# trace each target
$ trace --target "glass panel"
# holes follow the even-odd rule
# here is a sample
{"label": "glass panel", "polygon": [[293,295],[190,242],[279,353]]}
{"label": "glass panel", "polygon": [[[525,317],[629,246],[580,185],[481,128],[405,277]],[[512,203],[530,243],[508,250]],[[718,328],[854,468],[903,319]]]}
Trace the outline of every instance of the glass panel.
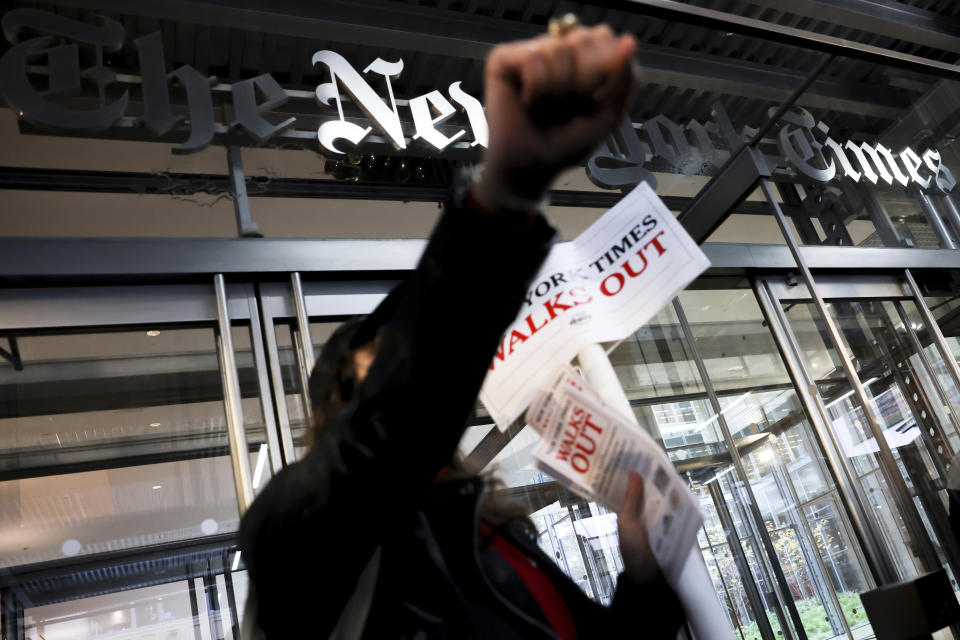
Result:
{"label": "glass panel", "polygon": [[[151,637],[177,639],[193,638],[195,619],[192,613],[187,580],[167,584],[26,609],[24,613],[25,637],[31,640],[60,640],[107,637],[118,638]],[[205,619],[199,622],[205,627],[209,622]]]}
{"label": "glass panel", "polygon": [[570,502],[564,499],[565,507],[559,501],[546,506],[532,514],[531,519],[538,530],[538,543],[545,554],[556,560],[558,565],[569,575],[587,595],[605,604],[611,603],[616,586],[617,575],[624,570],[619,550],[615,514],[592,502],[580,501]]}
{"label": "glass panel", "polygon": [[[946,434],[954,430],[937,400],[939,391],[930,384],[931,377],[911,338],[915,323],[909,319],[917,313],[911,301],[865,299],[853,301],[834,300],[829,303],[830,313],[840,329],[873,409],[880,420],[886,441],[909,490],[915,495],[914,504],[939,558],[938,564],[949,567],[948,551],[941,543],[949,533],[943,493],[943,469],[949,458],[949,442]],[[934,568],[925,566],[919,555],[919,545],[912,541],[897,503],[880,470],[878,447],[862,410],[856,403],[835,353],[824,341],[824,330],[810,303],[788,304],[785,310],[796,335],[813,368],[842,454],[850,459],[866,502],[871,505],[877,526],[888,547],[902,578],[907,579]]]}
{"label": "glass panel", "polygon": [[[11,566],[237,531],[237,504],[227,439],[220,368],[213,328],[156,327],[149,329],[17,337],[24,368],[18,370],[0,358],[0,474],[0,566]],[[253,409],[248,413],[251,423],[263,422]]]}
{"label": "glass panel", "polygon": [[[716,522],[715,510],[704,484],[731,469],[725,444],[719,429],[716,411],[712,411],[692,353],[672,306],[667,306],[652,321],[610,351],[610,358],[640,422],[665,448],[676,467],[690,478],[710,522]],[[568,497],[556,502],[556,483],[548,476],[533,468],[531,450],[537,439],[528,427],[514,435],[487,467],[506,483],[510,496],[527,502],[540,533],[539,544],[592,598],[607,603],[611,594],[608,577],[622,567],[614,516],[595,504]],[[740,575],[724,537],[708,540],[701,535],[701,549],[730,622],[746,633],[758,635],[755,613],[750,606],[745,585],[759,580],[763,605],[776,630],[782,617],[767,569],[754,550],[759,549],[744,518],[735,518],[738,538],[742,541],[751,575]],[[730,493],[727,500],[740,514],[736,501]]]}
{"label": "glass panel", "polygon": [[[943,392],[943,397],[933,407],[939,422],[946,430],[950,449],[955,454],[960,451],[960,390],[932,336],[926,329],[918,311],[915,316],[910,314],[910,324],[923,348],[925,354],[932,370],[933,380],[924,379],[925,386],[938,385]],[[953,293],[958,288],[953,279],[955,272],[948,272],[952,277],[946,277],[934,283],[924,283],[925,288],[936,291],[937,295],[928,297],[925,301],[945,339],[950,355],[955,362],[960,361],[960,297]]]}
{"label": "glass panel", "polygon": [[727,541],[726,534],[709,491],[705,486],[692,487],[694,494],[699,500],[699,505],[704,518],[704,524],[698,535],[698,542],[714,586],[729,622],[742,636],[745,640],[761,640],[756,620],[756,614],[751,604],[747,591],[753,579],[751,575],[742,575]]}
{"label": "glass panel", "polygon": [[[228,588],[224,574],[218,574],[211,583],[216,586],[206,593],[203,579],[193,579],[198,616],[193,616],[189,582],[184,580],[24,609],[25,640],[75,640],[81,638],[92,640],[101,638],[113,640],[191,640],[196,637],[195,628],[204,640],[211,638],[211,623],[219,626],[221,637],[227,640],[240,640],[234,633]],[[246,601],[247,587],[246,571],[231,573],[232,586],[239,619]],[[214,594],[219,610],[211,611],[209,603]]]}
{"label": "glass panel", "polygon": [[960,163],[950,130],[956,103],[957,83],[943,77],[840,56],[834,59],[784,118],[765,143],[761,145],[773,170],[775,188],[786,213],[794,222],[800,244],[877,247],[956,248],[960,242],[960,218],[943,196],[954,191]]}
{"label": "glass panel", "polygon": [[[679,296],[706,368],[719,395],[720,412],[738,446],[747,476],[808,637],[827,638],[846,633],[839,593],[847,585],[836,585],[828,575],[827,550],[818,544],[818,535],[803,512],[804,505],[814,499],[840,501],[809,423],[751,289],[688,289]],[[845,542],[842,551],[857,589],[866,589],[868,585],[859,553]],[[844,541],[852,539],[847,522],[837,517],[837,526],[842,528]],[[729,474],[720,481],[728,484],[734,476]],[[835,556],[841,551],[830,549]]]}
{"label": "glass panel", "polygon": [[858,594],[868,588],[861,566],[857,561],[847,528],[840,516],[840,511],[835,497],[827,496],[802,506],[803,516],[809,524],[817,549],[827,570],[826,575],[836,592],[846,621],[857,636],[862,632],[862,627],[870,628]]}
{"label": "glass panel", "polygon": [[630,401],[667,396],[703,393],[704,387],[672,306],[668,304],[642,328],[614,348],[609,355],[611,361]]}

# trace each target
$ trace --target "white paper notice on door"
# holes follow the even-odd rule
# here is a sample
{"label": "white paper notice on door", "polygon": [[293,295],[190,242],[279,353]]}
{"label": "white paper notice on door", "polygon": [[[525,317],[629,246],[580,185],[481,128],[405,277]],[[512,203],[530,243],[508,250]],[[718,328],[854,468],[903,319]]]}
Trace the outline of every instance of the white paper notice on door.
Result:
{"label": "white paper notice on door", "polygon": [[652,317],[681,290],[709,267],[709,260],[648,185],[640,184],[573,241],[555,245],[533,282],[519,314],[502,338],[480,393],[480,399],[499,428],[504,430],[521,415],[559,365],[570,361],[581,348],[590,343],[619,341],[629,336]]}

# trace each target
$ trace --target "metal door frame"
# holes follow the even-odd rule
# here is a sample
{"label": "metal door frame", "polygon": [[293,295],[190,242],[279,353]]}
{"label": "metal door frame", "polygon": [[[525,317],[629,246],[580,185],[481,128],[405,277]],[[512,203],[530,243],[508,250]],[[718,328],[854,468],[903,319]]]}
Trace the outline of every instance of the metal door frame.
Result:
{"label": "metal door frame", "polygon": [[258,305],[253,285],[248,283],[226,283],[222,274],[216,274],[208,284],[54,287],[46,288],[0,288],[0,334],[14,335],[20,332],[54,331],[59,332],[95,328],[107,331],[128,327],[165,325],[202,324],[213,328],[223,388],[224,407],[239,516],[243,514],[253,497],[239,386],[238,373],[230,328],[234,322],[250,323],[250,335],[262,412],[264,416],[268,446],[272,451],[278,448],[277,432],[273,420],[273,399],[266,377],[266,361],[256,339],[261,330],[256,309]]}
{"label": "metal door frame", "polygon": [[399,281],[391,280],[363,280],[303,281],[299,272],[293,272],[288,283],[280,282],[263,283],[258,286],[258,296],[270,382],[275,400],[274,405],[284,460],[288,465],[297,459],[287,406],[276,334],[276,324],[289,322],[295,362],[301,390],[300,398],[305,416],[310,419],[312,408],[307,393],[309,378],[314,362],[310,325],[311,320],[323,320],[371,313]]}
{"label": "metal door frame", "polygon": [[[840,337],[840,343],[827,343],[846,361],[850,357],[843,337],[826,307],[828,299],[892,301],[899,313],[903,300],[910,300],[917,307],[929,336],[942,355],[949,354],[945,361],[955,383],[960,389],[960,371],[913,278],[908,270],[897,275],[875,276],[856,276],[848,273],[842,277],[820,276],[814,281],[808,270],[802,283],[791,277],[764,276],[754,279],[754,289],[775,338],[808,411],[811,415],[829,465],[837,477],[840,494],[877,584],[886,584],[899,580],[893,561],[878,534],[877,524],[860,491],[857,478],[832,430],[830,417],[792,327],[780,304],[784,301],[809,302],[816,307],[815,318],[825,324],[832,337]],[[913,537],[918,538],[918,555],[922,563],[934,568],[940,563],[924,527],[919,527],[922,537],[918,536],[915,523],[921,520],[919,512],[908,492],[898,466],[889,462],[882,450],[889,449],[884,438],[874,430],[873,435],[881,449],[877,462]],[[845,368],[844,374],[862,408],[868,400],[858,378]],[[940,542],[955,573],[960,567],[955,541],[949,538]],[[929,374],[933,387],[932,391],[938,398],[947,397],[937,377]],[[905,329],[915,349],[920,344],[913,326],[905,322]],[[921,366],[931,374],[928,360],[922,350],[918,352]],[[893,474],[902,486],[899,490],[889,479]],[[872,410],[864,409],[870,423]]]}

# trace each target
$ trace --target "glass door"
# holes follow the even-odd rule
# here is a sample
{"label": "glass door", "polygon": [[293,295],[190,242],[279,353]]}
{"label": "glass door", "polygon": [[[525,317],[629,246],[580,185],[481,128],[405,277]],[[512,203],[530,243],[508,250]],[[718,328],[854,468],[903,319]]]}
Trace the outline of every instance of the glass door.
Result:
{"label": "glass door", "polygon": [[392,281],[318,282],[302,282],[297,273],[289,283],[268,283],[259,285],[262,319],[273,393],[278,400],[275,407],[284,457],[287,463],[297,460],[309,449],[311,438],[310,431],[312,412],[307,391],[309,378],[314,363],[328,337],[346,319],[371,313],[396,283]]}
{"label": "glass door", "polygon": [[874,414],[879,418],[882,437],[892,454],[895,468],[888,468],[879,452],[881,448],[851,384],[804,285],[790,279],[770,278],[758,282],[759,296],[769,295],[773,305],[771,322],[777,322],[787,338],[783,347],[798,356],[828,431],[829,446],[851,480],[851,499],[864,506],[865,525],[878,535],[880,562],[892,566],[897,580],[909,579],[946,566],[956,586],[960,556],[947,519],[946,469],[960,442],[955,402],[957,390],[948,376],[939,375],[942,365],[924,324],[923,301],[911,296],[904,280],[887,277],[864,277],[854,281],[848,277],[843,281],[820,278],[816,281],[832,319],[839,330]]}
{"label": "glass door", "polygon": [[14,616],[26,638],[172,637],[235,638],[238,593],[243,598],[245,578],[230,575],[243,563],[234,549],[244,491],[238,491],[238,478],[251,495],[277,470],[276,436],[253,292],[251,285],[215,286],[203,285],[0,290],[0,540],[0,582],[6,617]]}

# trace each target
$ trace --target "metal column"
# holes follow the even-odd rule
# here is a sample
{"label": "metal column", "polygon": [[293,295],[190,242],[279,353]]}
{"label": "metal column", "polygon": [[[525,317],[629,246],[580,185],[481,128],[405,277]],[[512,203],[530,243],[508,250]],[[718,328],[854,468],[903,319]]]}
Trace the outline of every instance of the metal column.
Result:
{"label": "metal column", "polygon": [[214,278],[218,325],[217,345],[220,357],[223,389],[228,431],[228,438],[236,492],[238,503],[238,513],[242,516],[253,500],[253,495],[247,446],[243,420],[240,389],[234,351],[224,278],[222,274],[217,274]]}
{"label": "metal column", "polygon": [[949,223],[955,237],[960,239],[960,211],[957,206],[951,195],[943,195],[938,199],[940,204],[942,205],[941,210],[945,212],[945,217]]}
{"label": "metal column", "polygon": [[223,640],[224,637],[219,596],[215,577],[208,567],[206,572],[203,577],[204,592],[206,599],[208,621],[212,640]]}
{"label": "metal column", "polygon": [[267,351],[271,384],[273,389],[274,403],[279,428],[283,457],[286,463],[290,464],[296,460],[296,454],[291,431],[286,401],[286,393],[283,383],[283,378],[276,336],[276,328],[272,313],[268,309],[261,296],[260,312],[263,326],[263,336]]}
{"label": "metal column", "polygon": [[299,369],[303,399],[304,411],[308,424],[312,423],[313,415],[313,409],[309,394],[309,378],[315,363],[310,325],[301,278],[299,272],[293,272],[291,276],[291,284],[296,311],[296,325],[297,329],[293,336],[294,345],[296,350],[300,354],[298,360],[300,364]]}
{"label": "metal column", "polygon": [[[899,300],[894,300],[893,305],[915,351],[923,371],[929,379],[938,400],[944,408],[951,423],[956,431],[960,432],[960,427],[953,412],[950,408],[949,400],[915,332],[911,326],[909,316]],[[940,439],[947,452],[946,458],[948,461],[952,459],[954,452],[948,438],[939,425],[935,425],[941,430]],[[931,456],[937,461],[938,457],[932,454],[935,450],[933,442],[929,440],[929,435],[924,431],[923,437],[931,449]],[[946,475],[942,460],[938,460],[938,470],[945,479]],[[919,379],[916,386],[921,387]],[[927,404],[932,406],[932,402],[928,400]]]}
{"label": "metal column", "polygon": [[203,640],[201,630],[198,602],[196,592],[195,579],[188,571],[188,576],[187,580],[188,584],[188,590],[192,616],[193,620],[194,636],[195,640]]}
{"label": "metal column", "polygon": [[[776,638],[757,586],[757,582],[753,575],[739,539],[733,519],[727,507],[719,481],[715,479],[706,485],[709,491],[725,534],[729,548],[739,572],[743,578],[743,586],[754,612],[759,631],[764,640],[772,640]],[[709,536],[704,532],[709,545]]]}
{"label": "metal column", "polygon": [[953,239],[949,230],[930,196],[924,193],[917,193],[916,196],[922,207],[931,226],[935,233],[942,248],[949,249],[956,249],[957,245]]}
{"label": "metal column", "polygon": [[878,200],[872,190],[862,183],[857,183],[856,190],[862,201],[870,219],[873,223],[884,246],[895,247],[912,246],[912,242],[904,238],[893,222],[885,207]]}
{"label": "metal column", "polygon": [[299,272],[295,272],[291,274],[291,283],[296,311],[297,327],[304,344],[303,357],[303,362],[308,372],[312,370],[315,363],[309,320],[309,316],[307,311],[305,297]]}
{"label": "metal column", "polygon": [[252,219],[245,183],[245,177],[242,162],[242,149],[237,146],[227,146],[227,157],[231,183],[231,188],[234,204],[238,234],[242,237],[263,237],[257,226]]}
{"label": "metal column", "polygon": [[9,588],[0,590],[0,637],[3,640],[24,640],[25,635],[24,620],[24,610],[22,605],[15,596],[13,589]]}
{"label": "metal column", "polygon": [[878,446],[882,473],[895,498],[911,536],[914,540],[921,560],[929,571],[939,566],[936,552],[927,536],[908,489],[896,463],[880,422],[852,363],[852,357],[822,297],[816,288],[815,282],[794,238],[781,209],[772,191],[769,180],[764,178],[759,183],[772,209],[777,222],[803,278],[819,315],[823,322],[832,345],[839,357],[846,376]]}
{"label": "metal column", "polygon": [[250,322],[251,345],[260,398],[260,405],[263,416],[272,473],[277,474],[282,467],[283,463],[274,412],[274,407],[284,400],[283,394],[278,398],[274,399],[271,390],[269,368],[264,350],[263,334],[260,319],[259,306],[256,296],[252,295],[248,298]]}
{"label": "metal column", "polygon": [[[225,585],[229,609],[230,611],[231,631],[233,640],[241,640],[240,631],[239,613],[237,610],[237,606],[233,581],[233,571],[229,562],[229,551],[224,553],[223,561]],[[239,551],[234,551],[234,553],[239,553]]]}

